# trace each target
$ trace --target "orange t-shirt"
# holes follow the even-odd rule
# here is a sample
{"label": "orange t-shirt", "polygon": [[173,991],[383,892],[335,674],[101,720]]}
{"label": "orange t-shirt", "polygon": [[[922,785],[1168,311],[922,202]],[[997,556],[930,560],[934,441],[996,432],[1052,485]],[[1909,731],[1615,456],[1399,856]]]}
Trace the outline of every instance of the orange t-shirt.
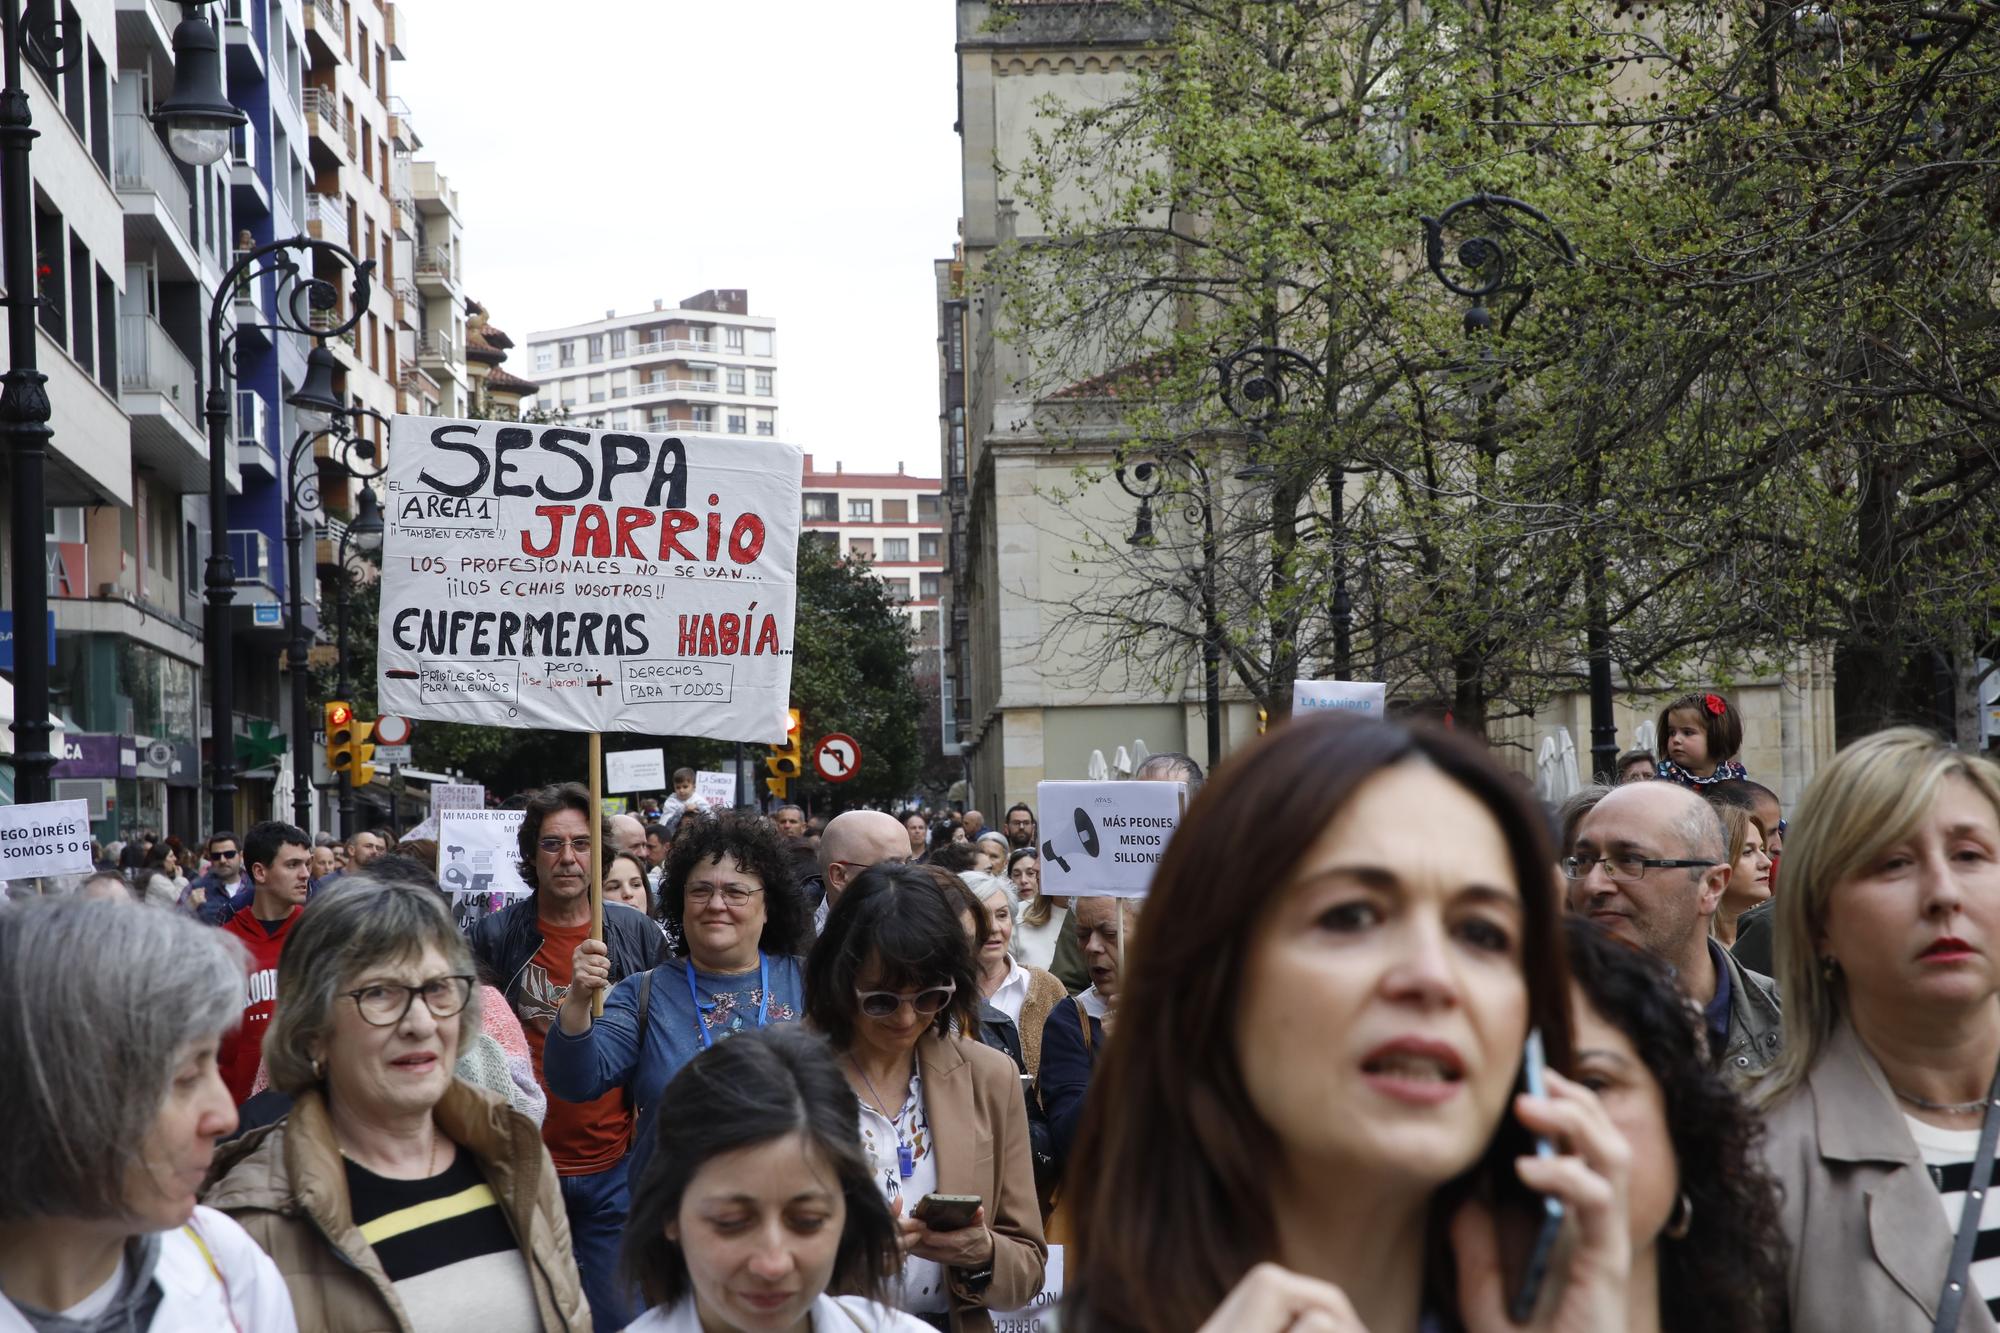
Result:
{"label": "orange t-shirt", "polygon": [[[551,1091],[541,1132],[559,1176],[592,1174],[613,1167],[626,1153],[632,1133],[632,1118],[621,1087],[588,1102],[567,1102]],[[544,921],[537,923],[544,942],[522,973],[520,998],[515,1005],[531,1050],[536,1080],[546,1088],[542,1070],[544,1039],[570,986],[573,952],[589,934],[588,920],[572,927],[554,927]]]}

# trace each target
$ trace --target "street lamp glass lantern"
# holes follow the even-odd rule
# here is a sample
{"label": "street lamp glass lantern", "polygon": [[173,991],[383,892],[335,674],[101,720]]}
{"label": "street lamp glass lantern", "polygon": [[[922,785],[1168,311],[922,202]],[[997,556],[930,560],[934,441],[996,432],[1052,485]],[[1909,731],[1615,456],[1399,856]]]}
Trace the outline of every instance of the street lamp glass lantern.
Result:
{"label": "street lamp glass lantern", "polygon": [[303,383],[286,401],[297,410],[300,427],[315,434],[330,429],[334,417],[344,411],[344,406],[333,386],[333,376],[336,365],[335,358],[322,340],[315,343],[307,358],[307,371]]}
{"label": "street lamp glass lantern", "polygon": [[216,162],[227,154],[234,129],[247,123],[247,115],[229,102],[222,89],[219,47],[214,28],[197,11],[180,21],[173,36],[175,78],[173,91],[153,112],[153,121],[165,131],[169,148],[177,159],[198,167]]}
{"label": "street lamp glass lantern", "polygon": [[383,545],[384,525],[378,501],[372,488],[364,485],[359,490],[356,516],[348,527],[347,534],[356,552],[368,556],[378,555]]}

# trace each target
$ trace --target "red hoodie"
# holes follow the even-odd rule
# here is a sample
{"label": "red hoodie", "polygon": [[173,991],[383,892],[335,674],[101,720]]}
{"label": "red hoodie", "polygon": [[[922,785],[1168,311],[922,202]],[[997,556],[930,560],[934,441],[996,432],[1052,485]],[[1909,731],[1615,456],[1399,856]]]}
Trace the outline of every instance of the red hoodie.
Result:
{"label": "red hoodie", "polygon": [[285,940],[304,909],[296,906],[287,918],[272,931],[249,908],[236,913],[220,928],[236,935],[250,951],[249,980],[243,1023],[223,1039],[218,1056],[220,1071],[236,1104],[241,1105],[251,1094],[261,1059],[262,1041],[275,1012],[278,961]]}

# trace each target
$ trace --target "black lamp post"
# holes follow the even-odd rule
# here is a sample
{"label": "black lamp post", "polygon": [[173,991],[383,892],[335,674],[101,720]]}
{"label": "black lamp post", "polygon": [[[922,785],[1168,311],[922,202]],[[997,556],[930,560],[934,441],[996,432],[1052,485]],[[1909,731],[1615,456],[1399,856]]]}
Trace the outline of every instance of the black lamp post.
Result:
{"label": "black lamp post", "polygon": [[1203,655],[1207,760],[1211,770],[1221,759],[1220,716],[1221,633],[1214,572],[1217,556],[1210,474],[1200,458],[1189,448],[1121,452],[1114,474],[1122,488],[1140,503],[1131,545],[1149,545],[1155,542],[1152,502],[1166,488],[1168,468],[1178,468],[1189,474],[1200,487],[1200,496],[1189,502],[1188,517],[1198,518],[1202,528],[1202,563],[1200,597],[1203,619]]}
{"label": "black lamp post", "polygon": [[[348,653],[349,569],[348,558],[350,551],[365,556],[379,553],[383,539],[384,525],[374,491],[364,484],[359,490],[356,515],[343,531],[337,546],[338,581],[336,698],[349,699],[352,692]],[[356,805],[351,771],[344,771],[339,775],[340,795],[341,837],[350,839],[356,831]]]}
{"label": "black lamp post", "polygon": [[[1533,273],[1519,271],[1518,242],[1525,241],[1562,266],[1573,267],[1577,261],[1576,251],[1563,231],[1543,212],[1514,197],[1480,193],[1456,202],[1437,217],[1423,217],[1426,260],[1432,272],[1447,289],[1472,301],[1463,319],[1468,337],[1493,333],[1504,338],[1535,292]],[[1617,746],[1604,555],[1593,534],[1586,566],[1586,648],[1590,691],[1592,768],[1595,775],[1615,775]],[[1484,232],[1468,236],[1456,247],[1457,270],[1446,266],[1445,235],[1463,214],[1474,216]],[[1481,382],[1479,411],[1482,448],[1492,449],[1494,376],[1488,376]],[[1593,453],[1586,480],[1586,502],[1594,515],[1601,493],[1601,466]],[[1486,299],[1498,295],[1510,298],[1498,318],[1486,307]],[[1490,347],[1481,356],[1493,361]]]}
{"label": "black lamp post", "polygon": [[[332,437],[336,479],[372,480],[386,471],[386,460],[377,460],[373,442],[350,431],[346,421],[363,414],[380,419],[380,414],[359,407],[342,412],[338,415],[311,422],[298,434],[287,460],[285,535],[288,559],[288,666],[292,684],[293,798],[294,822],[300,828],[310,827],[313,725],[307,684],[311,642],[303,618],[302,551],[305,525],[303,515],[322,511],[317,470],[310,461],[313,448],[319,439]],[[313,384],[315,371],[309,358],[308,382],[293,399],[295,405]],[[316,346],[312,355],[317,358],[325,348]]]}

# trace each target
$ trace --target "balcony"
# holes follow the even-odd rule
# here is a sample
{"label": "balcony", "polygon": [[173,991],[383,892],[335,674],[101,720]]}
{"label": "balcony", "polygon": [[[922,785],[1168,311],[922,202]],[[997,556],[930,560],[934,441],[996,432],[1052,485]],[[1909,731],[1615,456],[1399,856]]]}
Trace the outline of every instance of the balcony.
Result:
{"label": "balcony", "polygon": [[642,394],[687,394],[691,393],[716,394],[719,388],[713,380],[684,379],[642,381],[638,391]]}
{"label": "balcony", "polygon": [[270,427],[268,406],[263,398],[251,390],[239,389],[236,393],[236,436],[239,467],[246,472],[259,471],[268,479],[277,480],[278,471]]}
{"label": "balcony", "polygon": [[408,153],[421,149],[422,141],[415,131],[407,103],[400,96],[391,96],[386,104],[389,115],[389,138],[396,151]]}
{"label": "balcony", "polygon": [[433,294],[454,295],[452,288],[454,280],[451,257],[449,251],[434,246],[423,246],[417,250],[415,262],[415,277],[420,288],[427,287],[434,289]]}
{"label": "balcony", "polygon": [[254,79],[263,76],[265,65],[264,51],[255,30],[256,6],[253,0],[225,0],[222,5],[227,56],[233,83],[241,79]]}
{"label": "balcony", "polygon": [[278,545],[269,534],[257,529],[231,529],[228,533],[228,547],[233,566],[235,586],[267,589],[275,597],[281,586],[281,566],[277,555]]}
{"label": "balcony", "polygon": [[329,90],[308,87],[303,94],[302,108],[305,113],[309,145],[315,171],[336,170],[351,163],[353,158],[353,131],[341,110],[337,96]]}
{"label": "balcony", "polygon": [[719,433],[719,426],[712,420],[707,421],[663,418],[649,418],[646,426],[647,432],[672,434],[677,433]]}
{"label": "balcony", "polygon": [[180,166],[164,145],[145,116],[121,113],[115,117],[114,160],[114,183],[129,221],[136,221],[148,238],[171,247],[192,269],[195,263],[191,239],[195,234],[191,191]]}
{"label": "balcony", "polygon": [[420,366],[436,380],[461,381],[464,376],[461,360],[461,351],[449,336],[434,331],[420,336],[417,342],[417,357]]}
{"label": "balcony", "polygon": [[307,0],[303,7],[309,47],[318,47],[318,57],[309,56],[310,64],[325,61],[339,61],[346,58],[347,38],[345,23],[335,0]]}
{"label": "balcony", "polygon": [[420,324],[419,314],[422,298],[414,282],[406,277],[398,277],[395,281],[392,290],[396,303],[395,317],[399,327],[414,329]]}
{"label": "balcony", "polygon": [[668,339],[638,343],[630,355],[636,356],[650,356],[673,352],[689,352],[714,353],[718,346],[712,342],[681,339]]}
{"label": "balcony", "polygon": [[308,233],[314,238],[332,242],[347,248],[350,241],[345,209],[339,196],[308,192],[307,197],[306,220]]}
{"label": "balcony", "polygon": [[196,367],[157,320],[148,315],[129,313],[120,315],[121,358],[120,375],[120,401],[130,418],[133,463],[149,467],[192,492],[207,490],[207,444],[200,417],[199,383]]}

